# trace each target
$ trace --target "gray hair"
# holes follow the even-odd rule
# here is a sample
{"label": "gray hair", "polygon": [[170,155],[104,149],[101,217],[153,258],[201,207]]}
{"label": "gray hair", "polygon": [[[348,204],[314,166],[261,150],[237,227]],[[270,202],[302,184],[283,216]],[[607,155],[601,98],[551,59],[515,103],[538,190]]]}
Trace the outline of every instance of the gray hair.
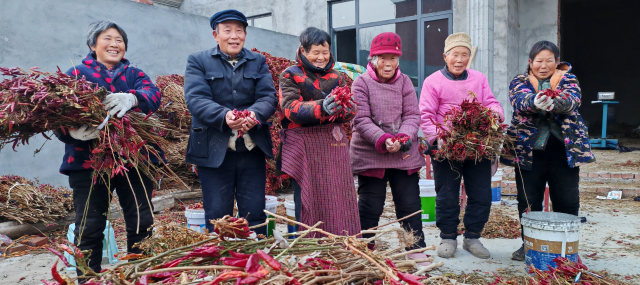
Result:
{"label": "gray hair", "polygon": [[[375,56],[369,56],[368,59],[375,68],[378,68],[378,64],[379,56],[377,55],[373,55]],[[399,68],[399,64],[400,64],[398,60],[398,66]],[[399,56],[398,57],[399,59]]]}
{"label": "gray hair", "polygon": [[[444,54],[446,55],[444,56],[449,56],[451,52],[451,50],[450,50]],[[471,50],[469,49],[470,54],[471,52]]]}
{"label": "gray hair", "polygon": [[127,51],[128,45],[128,40],[126,32],[118,25],[111,21],[97,21],[89,25],[89,29],[87,35],[87,44],[88,48],[95,47],[98,38],[102,33],[111,28],[115,29],[119,32],[122,37],[123,41],[125,45],[125,51]]}

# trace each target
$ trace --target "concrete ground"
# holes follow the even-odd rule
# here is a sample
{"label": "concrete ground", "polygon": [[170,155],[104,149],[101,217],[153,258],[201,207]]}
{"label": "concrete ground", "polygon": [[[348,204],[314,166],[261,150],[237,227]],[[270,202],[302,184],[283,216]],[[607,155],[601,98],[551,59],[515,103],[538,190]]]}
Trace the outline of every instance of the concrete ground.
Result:
{"label": "concrete ground", "polygon": [[[581,216],[587,217],[588,221],[581,230],[580,253],[583,261],[590,269],[598,271],[605,270],[629,284],[640,284],[640,252],[640,203],[629,200],[612,201],[595,199],[596,194],[583,193],[582,198]],[[436,256],[435,261],[442,261],[446,265],[431,272],[432,275],[472,273],[490,274],[494,272],[500,275],[524,275],[525,268],[524,263],[510,260],[512,252],[521,246],[521,239],[482,239],[482,241],[491,252],[492,258],[485,260],[476,258],[461,248],[462,237],[458,237],[459,245],[453,258],[445,259],[437,257],[434,250],[425,253]],[[0,284],[41,284],[40,279],[49,279],[51,267],[57,258],[51,254],[29,254],[19,257],[0,259]],[[424,229],[427,245],[439,245],[439,232],[435,226],[425,226]],[[395,212],[389,192],[381,224],[395,220]],[[506,205],[497,206],[505,213],[517,218],[516,207],[513,200],[505,200]],[[389,246],[398,245],[398,240],[394,234],[390,234],[383,239]],[[279,198],[293,199],[291,194],[280,194]],[[278,225],[278,230],[285,231],[285,225]],[[624,276],[630,276],[632,280],[625,280]],[[397,223],[387,227],[398,227]],[[57,268],[62,269],[61,262]],[[587,256],[596,253],[592,258]],[[73,275],[72,271],[66,274]]]}

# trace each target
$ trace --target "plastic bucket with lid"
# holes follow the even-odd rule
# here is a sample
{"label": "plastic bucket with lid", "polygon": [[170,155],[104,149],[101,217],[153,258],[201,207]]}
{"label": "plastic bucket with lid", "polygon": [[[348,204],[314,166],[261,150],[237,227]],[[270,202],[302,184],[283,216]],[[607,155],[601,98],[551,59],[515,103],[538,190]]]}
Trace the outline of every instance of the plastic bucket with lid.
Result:
{"label": "plastic bucket with lid", "polygon": [[434,180],[421,179],[419,182],[420,192],[421,208],[423,211],[421,215],[422,223],[424,225],[431,225],[435,224],[436,220],[436,211],[435,213],[436,198],[435,185]]}
{"label": "plastic bucket with lid", "polygon": [[204,209],[186,209],[185,211],[185,215],[187,219],[187,223],[189,228],[197,232],[204,233],[206,228],[206,222]]}
{"label": "plastic bucket with lid", "polygon": [[[296,220],[295,215],[295,203],[294,201],[286,200],[284,204],[285,205],[286,213],[287,218],[291,220]],[[292,233],[297,231],[297,225],[294,224],[288,221],[287,226],[287,231],[288,233]],[[295,238],[295,236],[289,236],[289,240]]]}
{"label": "plastic bucket with lid", "polygon": [[500,169],[492,176],[491,181],[492,200],[492,204],[500,205],[501,203],[501,185],[503,173],[503,169]]}
{"label": "plastic bucket with lid", "polygon": [[[278,204],[277,197],[273,196],[266,195],[265,198],[265,210],[266,210],[272,213],[276,213]],[[273,236],[273,230],[275,229],[276,223],[275,221],[270,221],[267,226],[267,235],[269,236]],[[268,214],[267,218],[274,218],[273,216],[269,215]]]}
{"label": "plastic bucket with lid", "polygon": [[552,260],[560,256],[574,262],[578,262],[579,238],[579,230],[581,226],[581,219],[577,216],[562,213],[552,212],[539,212],[538,211],[523,214],[521,221],[523,228],[525,256],[525,262],[527,266],[532,265],[539,269],[548,269],[547,265],[555,268],[556,266]]}

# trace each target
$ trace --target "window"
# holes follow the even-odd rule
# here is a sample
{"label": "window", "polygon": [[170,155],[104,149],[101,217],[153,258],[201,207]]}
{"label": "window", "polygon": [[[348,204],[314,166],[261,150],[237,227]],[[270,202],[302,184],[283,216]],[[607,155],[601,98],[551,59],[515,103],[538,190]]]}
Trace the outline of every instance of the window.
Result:
{"label": "window", "polygon": [[363,66],[367,65],[371,42],[376,35],[385,32],[394,32],[402,38],[402,55],[400,59],[400,67],[403,73],[408,75],[419,93],[423,80],[434,72],[442,68],[445,64],[442,58],[442,52],[445,40],[452,30],[452,20],[453,16],[451,0],[343,0],[330,2],[329,13],[329,22],[333,43],[332,48],[337,61],[353,63]]}
{"label": "window", "polygon": [[247,18],[249,26],[257,27],[262,29],[273,30],[273,18],[271,13],[267,13],[269,14],[265,14],[248,17]]}

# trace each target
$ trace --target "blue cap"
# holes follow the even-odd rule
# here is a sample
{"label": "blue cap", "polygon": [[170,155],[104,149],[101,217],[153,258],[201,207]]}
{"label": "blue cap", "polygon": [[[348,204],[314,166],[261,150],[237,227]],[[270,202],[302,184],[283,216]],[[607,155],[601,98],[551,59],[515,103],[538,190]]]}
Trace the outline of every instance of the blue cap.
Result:
{"label": "blue cap", "polygon": [[236,10],[230,9],[229,10],[225,10],[215,13],[210,19],[210,24],[213,30],[214,28],[215,30],[215,26],[220,23],[224,21],[231,20],[236,20],[242,22],[245,27],[249,26],[248,25],[248,22],[246,16],[242,13]]}

